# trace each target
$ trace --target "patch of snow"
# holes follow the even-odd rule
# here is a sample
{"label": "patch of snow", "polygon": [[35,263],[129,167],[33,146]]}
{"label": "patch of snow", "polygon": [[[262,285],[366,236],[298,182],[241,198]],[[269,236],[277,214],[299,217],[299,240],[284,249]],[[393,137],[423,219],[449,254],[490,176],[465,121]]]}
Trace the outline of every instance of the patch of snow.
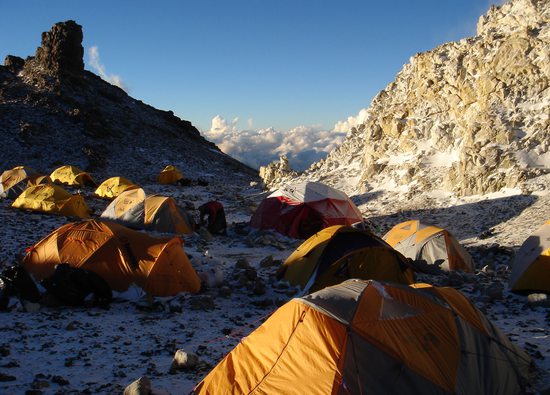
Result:
{"label": "patch of snow", "polygon": [[[195,208],[206,201],[215,199],[223,202],[229,226],[228,236],[215,236],[209,241],[196,234],[184,237],[184,248],[196,270],[203,273],[211,287],[197,295],[181,294],[171,298],[146,298],[141,289],[134,286],[124,293],[116,293],[116,299],[109,309],[61,308],[42,307],[38,312],[24,312],[22,306],[14,301],[10,312],[2,313],[0,346],[4,351],[2,373],[15,377],[15,381],[1,382],[2,393],[24,393],[42,380],[48,381],[50,393],[77,393],[86,390],[99,394],[122,393],[125,387],[141,376],[150,377],[153,388],[173,394],[187,393],[235,346],[263,322],[281,304],[295,296],[297,291],[275,280],[276,267],[261,267],[260,262],[268,256],[283,262],[302,242],[272,232],[251,230],[245,226],[255,208],[266,194],[259,189],[216,180],[207,186],[178,187],[153,184],[142,185],[147,192],[171,196],[180,204]],[[367,193],[350,195],[373,224],[373,230],[381,235],[395,224],[413,218],[445,227],[459,239],[474,257],[477,269],[475,277],[483,284],[507,281],[513,253],[534,230],[548,219],[549,194],[523,195],[520,189],[507,189],[485,196],[458,197],[438,189],[410,197],[408,185],[398,186],[389,181],[373,186]],[[549,322],[548,309],[528,306],[526,298],[504,291],[504,300],[489,301],[469,282],[458,288],[517,344],[531,355],[540,372],[550,372]],[[69,220],[63,217],[34,214],[9,208],[9,201],[0,201],[0,220],[3,225],[1,259],[5,264],[13,263],[14,257]],[[241,283],[234,264],[240,259],[246,259],[265,285],[265,294],[257,295]],[[196,370],[169,373],[172,358],[177,349],[197,353],[202,363]],[[98,216],[109,202],[92,198],[90,190],[84,190],[87,200]],[[550,386],[549,374],[540,373],[534,384],[538,390]],[[447,279],[443,276],[419,279],[440,286]],[[360,165],[352,162],[347,169],[358,180]],[[201,298],[213,301],[212,308],[195,307]],[[487,265],[494,267],[494,274],[485,274],[480,270]],[[219,283],[223,279],[227,294],[222,295]],[[197,212],[189,207],[189,212],[197,219]],[[349,179],[342,177],[342,185]]]}
{"label": "patch of snow", "polygon": [[413,161],[416,157],[416,156],[412,154],[408,154],[402,153],[404,154],[396,154],[391,156],[387,159],[382,160],[382,159],[378,160],[377,163],[382,163],[386,162],[388,164],[386,165],[394,166],[399,165]]}

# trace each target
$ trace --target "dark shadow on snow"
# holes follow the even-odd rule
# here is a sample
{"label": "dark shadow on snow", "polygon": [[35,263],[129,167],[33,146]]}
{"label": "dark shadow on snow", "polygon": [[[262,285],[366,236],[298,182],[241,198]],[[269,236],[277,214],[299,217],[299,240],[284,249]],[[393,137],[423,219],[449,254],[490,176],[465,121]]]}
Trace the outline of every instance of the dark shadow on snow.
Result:
{"label": "dark shadow on snow", "polygon": [[[473,203],[442,208],[433,208],[413,210],[404,210],[391,214],[379,216],[373,216],[368,218],[375,226],[375,231],[382,236],[395,225],[401,222],[414,219],[418,219],[423,222],[445,228],[459,239],[478,237],[482,239],[492,236],[494,227],[517,216],[524,210],[536,202],[537,197],[530,195],[515,195],[512,196],[494,199],[489,199]],[[361,201],[365,197],[361,196]]]}

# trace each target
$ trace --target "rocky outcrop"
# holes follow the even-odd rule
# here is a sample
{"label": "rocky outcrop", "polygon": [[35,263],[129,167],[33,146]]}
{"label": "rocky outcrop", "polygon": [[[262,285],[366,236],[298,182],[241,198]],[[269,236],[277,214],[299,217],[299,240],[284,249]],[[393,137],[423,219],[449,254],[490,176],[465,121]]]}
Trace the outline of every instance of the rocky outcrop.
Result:
{"label": "rocky outcrop", "polygon": [[22,69],[23,68],[25,63],[24,59],[21,58],[16,56],[9,55],[5,58],[4,62],[4,66],[10,71],[15,74],[19,73]]}
{"label": "rocky outcrop", "polygon": [[37,48],[35,58],[37,66],[48,72],[56,74],[65,73],[82,73],[84,69],[83,55],[84,51],[82,44],[83,36],[82,27],[71,20],[55,24],[49,32],[42,33],[42,39],[41,46]]}
{"label": "rocky outcrop", "polygon": [[297,176],[299,174],[297,172],[293,171],[289,164],[288,159],[286,155],[282,155],[279,160],[271,163],[266,166],[261,166],[259,170],[259,175],[263,182],[265,187],[269,189],[277,187],[283,184],[290,179]]}
{"label": "rocky outcrop", "polygon": [[445,44],[431,51],[414,55],[392,82],[374,98],[368,110],[368,116],[363,125],[351,131],[344,143],[324,160],[315,164],[305,172],[305,177],[324,180],[333,184],[340,182],[343,172],[360,172],[359,177],[348,177],[354,183],[346,189],[361,192],[375,188],[400,188],[412,193],[437,189],[442,189],[462,195],[481,194],[522,186],[524,181],[548,172],[550,168],[550,96],[549,92],[550,66],[550,3],[542,0],[514,0],[500,7],[493,7],[479,19],[477,36]]}
{"label": "rocky outcrop", "polygon": [[93,173],[98,180],[115,175],[123,175],[137,182],[152,181],[166,164],[177,165],[189,178],[196,178],[205,174],[214,179],[240,179],[247,182],[258,178],[254,170],[221,152],[214,144],[206,140],[192,124],[175,116],[171,111],[161,111],[129,96],[126,92],[84,69],[81,26],[73,21],[56,23],[50,31],[42,33],[42,41],[34,56],[24,59],[9,55],[0,69],[0,136],[6,148],[0,159],[0,170],[20,165],[26,165],[47,173],[62,164],[73,164]]}

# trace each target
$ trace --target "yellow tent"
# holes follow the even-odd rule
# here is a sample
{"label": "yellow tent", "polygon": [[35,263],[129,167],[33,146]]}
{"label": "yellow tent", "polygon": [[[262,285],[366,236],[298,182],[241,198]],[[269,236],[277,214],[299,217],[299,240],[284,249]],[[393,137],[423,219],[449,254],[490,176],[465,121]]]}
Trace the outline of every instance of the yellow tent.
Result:
{"label": "yellow tent", "polygon": [[194,389],[194,394],[279,394],[292,395],[315,394],[501,394],[511,395],[525,392],[529,376],[530,357],[503,334],[465,296],[455,289],[422,285],[414,287],[374,281],[350,280],[300,298],[293,299],[281,307],[257,329],[242,340]]}
{"label": "yellow tent", "polygon": [[378,237],[368,231],[342,225],[335,225],[324,229],[312,236],[299,246],[286,260],[278,270],[277,277],[288,281],[293,285],[299,285],[304,292],[312,292],[328,286],[337,284],[349,278],[372,279],[407,284],[414,282],[414,274],[406,258]]}
{"label": "yellow tent", "polygon": [[182,247],[183,241],[179,238],[156,238],[111,222],[90,220],[63,225],[29,249],[23,260],[23,266],[39,280],[46,278],[52,275],[58,263],[68,263],[72,266],[93,271],[101,276],[115,291],[125,291],[132,283],[136,283],[152,296],[171,296],[183,291],[198,292],[200,288],[200,281]]}
{"label": "yellow tent", "polygon": [[182,174],[178,168],[172,165],[168,165],[160,172],[157,178],[158,183],[161,184],[173,184],[177,182],[182,179],[183,179],[183,175]]}
{"label": "yellow tent", "polygon": [[18,166],[12,169],[4,171],[0,176],[0,197],[6,197],[14,199],[22,193],[27,187],[40,184],[52,182],[51,181],[48,176],[42,175],[38,173],[32,168],[25,166]]}
{"label": "yellow tent", "polygon": [[510,289],[515,292],[527,293],[530,292],[537,292],[550,293],[550,221],[545,223],[530,236],[526,239],[516,254],[512,267],[509,283]]}
{"label": "yellow tent", "polygon": [[422,223],[418,220],[410,220],[396,225],[384,235],[383,239],[394,248],[400,252],[405,256],[414,260],[424,260],[429,264],[437,264],[444,270],[461,270],[465,272],[474,272],[474,266],[472,258],[463,246],[445,229],[435,226]]}
{"label": "yellow tent", "polygon": [[153,230],[166,233],[187,234],[193,233],[193,220],[185,211],[178,206],[173,198],[155,195],[147,196],[142,188],[136,188],[122,192],[118,197],[113,200],[101,215],[102,218],[114,221],[122,224],[131,228]]}
{"label": "yellow tent", "polygon": [[47,213],[69,216],[75,216],[83,218],[90,216],[90,210],[86,204],[83,197],[79,195],[73,195],[59,186],[51,184],[42,184],[27,188],[13,203],[11,207],[25,209]]}
{"label": "yellow tent", "polygon": [[97,185],[89,173],[85,172],[79,168],[75,166],[69,165],[59,167],[50,174],[51,181],[71,186],[79,186],[81,187],[86,185],[95,187]]}
{"label": "yellow tent", "polygon": [[139,188],[139,186],[135,184],[131,181],[123,177],[117,177],[112,177],[106,180],[102,183],[99,186],[95,191],[95,195],[99,197],[110,199],[115,198],[123,192],[132,189]]}

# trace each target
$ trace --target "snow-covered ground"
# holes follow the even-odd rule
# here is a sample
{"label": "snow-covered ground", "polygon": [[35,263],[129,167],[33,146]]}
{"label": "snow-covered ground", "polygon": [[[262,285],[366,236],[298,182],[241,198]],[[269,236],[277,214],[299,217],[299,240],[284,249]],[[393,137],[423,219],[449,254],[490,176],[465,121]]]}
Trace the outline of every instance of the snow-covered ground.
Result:
{"label": "snow-covered ground", "polygon": [[[0,394],[22,394],[29,390],[45,394],[120,394],[127,385],[142,376],[150,378],[154,389],[160,393],[187,394],[214,365],[244,337],[260,325],[277,307],[290,299],[297,291],[273,279],[278,263],[289,255],[301,242],[270,232],[251,231],[246,225],[253,209],[264,196],[259,189],[225,184],[187,187],[144,185],[146,192],[173,196],[183,207],[192,208],[214,198],[224,203],[229,225],[229,235],[210,238],[197,234],[184,237],[186,251],[198,273],[221,267],[224,275],[224,285],[212,287],[197,295],[181,294],[174,297],[148,300],[137,287],[118,295],[109,309],[41,307],[37,312],[26,312],[20,303],[12,299],[12,311],[0,313]],[[448,228],[473,255],[478,269],[474,279],[453,280],[453,284],[472,299],[507,335],[531,355],[538,369],[532,385],[538,390],[550,387],[550,317],[548,308],[529,306],[526,297],[508,293],[506,282],[513,253],[534,230],[548,219],[548,195],[544,193],[524,195],[515,190],[492,195],[459,199],[443,192],[434,192],[413,197],[375,190],[352,197],[380,234],[402,220],[416,218]],[[2,224],[0,258],[4,265],[14,263],[14,257],[66,222],[67,218],[26,212],[10,208],[8,201],[0,201],[0,219]],[[179,348],[198,354],[201,362],[195,370],[171,372],[170,367],[174,354]],[[504,284],[503,299],[491,299],[483,291],[496,281]],[[91,197],[92,190],[85,189],[86,200],[99,214],[109,202]],[[419,280],[447,286],[450,276],[431,277],[424,275]],[[246,269],[245,258],[251,268]]]}

